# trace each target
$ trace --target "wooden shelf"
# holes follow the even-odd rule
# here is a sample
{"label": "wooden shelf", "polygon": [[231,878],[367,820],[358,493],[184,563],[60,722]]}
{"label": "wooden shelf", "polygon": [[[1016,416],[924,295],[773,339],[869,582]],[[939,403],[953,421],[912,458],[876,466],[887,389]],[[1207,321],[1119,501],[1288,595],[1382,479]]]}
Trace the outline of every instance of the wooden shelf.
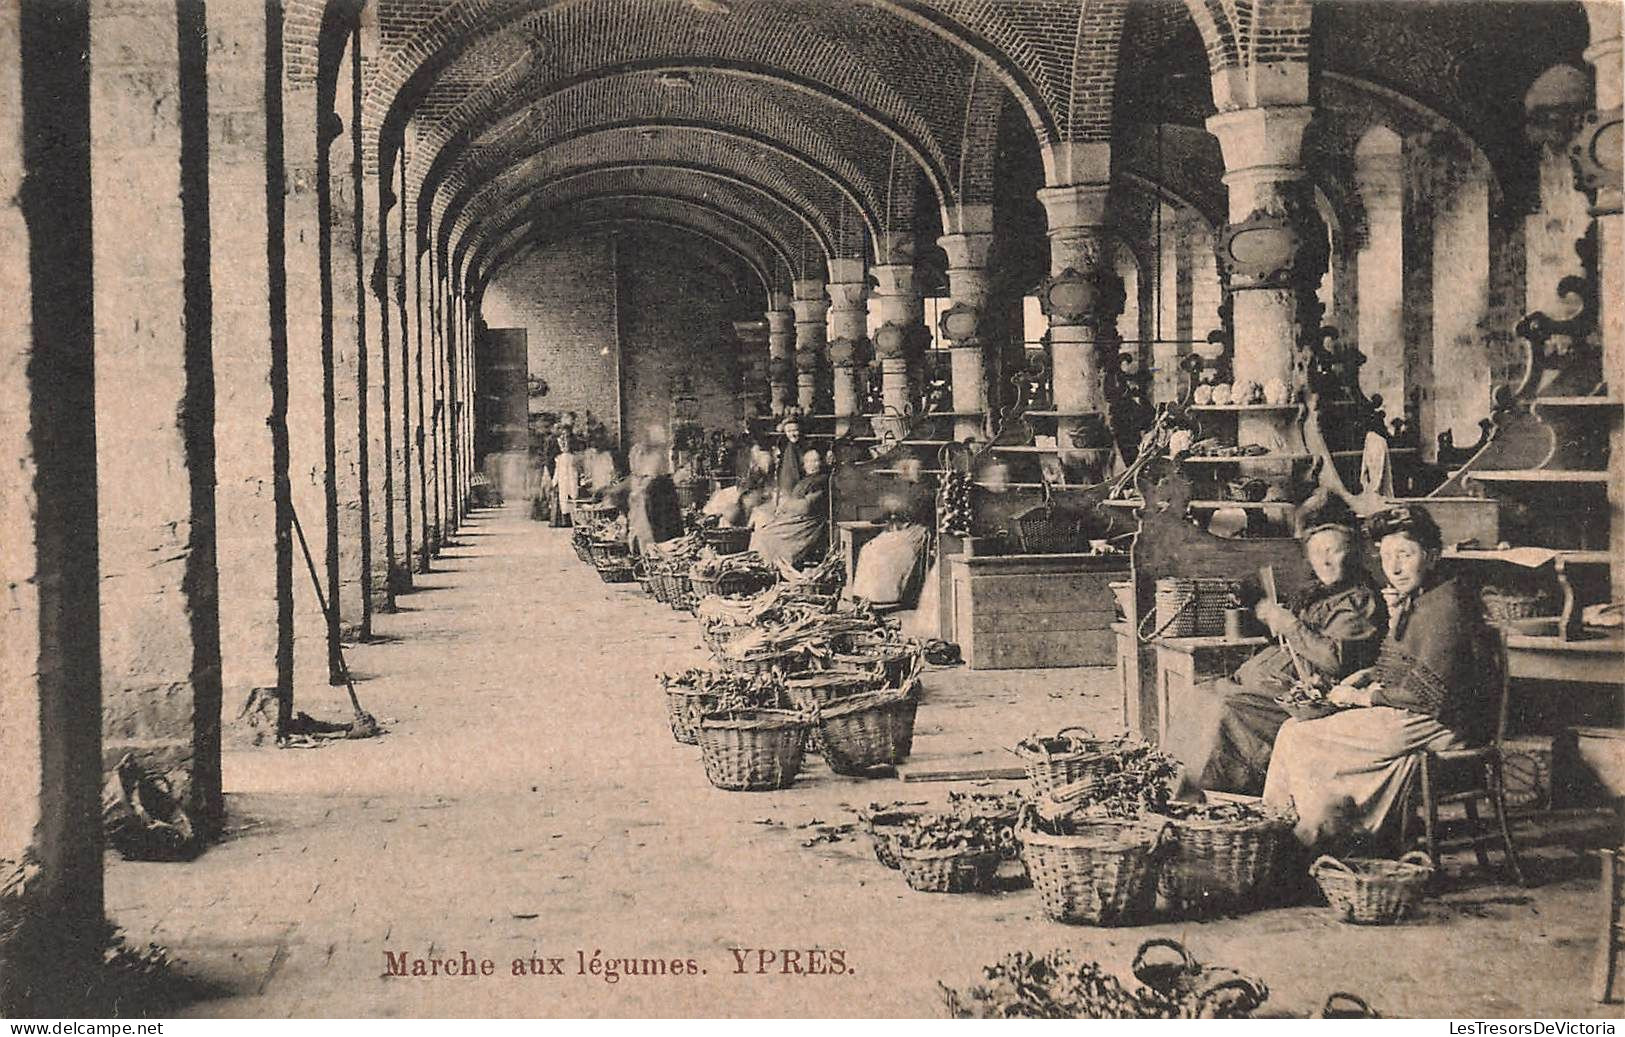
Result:
{"label": "wooden shelf", "polygon": [[1061,418],[1072,417],[1089,417],[1104,416],[1104,412],[1100,411],[1075,412],[1071,411],[1047,410],[1029,410],[1013,416],[1017,418],[1034,417],[1057,417]]}
{"label": "wooden shelf", "polygon": [[1181,462],[1209,464],[1268,462],[1294,462],[1311,460],[1314,455],[1307,453],[1292,453],[1288,454],[1273,453],[1269,454],[1222,456],[1207,455],[1191,456],[1183,457]]}
{"label": "wooden shelf", "polygon": [[[1405,456],[1419,453],[1419,447],[1389,447],[1388,456]],[[1365,452],[1361,450],[1335,450],[1330,452],[1333,458],[1352,457],[1363,457]]]}
{"label": "wooden shelf", "polygon": [[1607,484],[1609,473],[1603,470],[1549,469],[1508,469],[1506,470],[1470,471],[1464,473],[1464,478],[1480,482],[1535,483]]}
{"label": "wooden shelf", "polygon": [[1194,500],[1190,502],[1191,509],[1214,510],[1224,508],[1258,509],[1279,508],[1295,508],[1294,503],[1287,501],[1261,501],[1257,502],[1247,501]]}
{"label": "wooden shelf", "polygon": [[1616,631],[1596,636],[1585,636],[1570,640],[1553,635],[1508,634],[1506,638],[1508,648],[1549,652],[1625,654],[1625,636]]}
{"label": "wooden shelf", "polygon": [[866,469],[869,474],[905,475],[928,474],[944,474],[947,470],[931,468],[908,469],[890,468]]}
{"label": "wooden shelf", "polygon": [[1541,397],[1537,396],[1530,399],[1530,403],[1537,407],[1611,408],[1616,409],[1625,408],[1625,401],[1617,397],[1593,396],[1557,396]]}
{"label": "wooden shelf", "polygon": [[[1611,565],[1612,557],[1610,552],[1602,550],[1564,549],[1552,549],[1555,556],[1562,559],[1569,565]],[[1492,561],[1507,560],[1512,552],[1496,549],[1447,549],[1443,554],[1444,558],[1463,561]]]}
{"label": "wooden shelf", "polygon": [[1205,413],[1210,412],[1218,413],[1235,412],[1267,413],[1272,412],[1280,413],[1298,411],[1302,405],[1297,403],[1285,404],[1233,404],[1224,404],[1191,405],[1188,409],[1193,412]]}
{"label": "wooden shelf", "polygon": [[906,439],[898,441],[898,445],[907,446],[933,446],[937,447],[954,444],[955,440],[931,439]]}

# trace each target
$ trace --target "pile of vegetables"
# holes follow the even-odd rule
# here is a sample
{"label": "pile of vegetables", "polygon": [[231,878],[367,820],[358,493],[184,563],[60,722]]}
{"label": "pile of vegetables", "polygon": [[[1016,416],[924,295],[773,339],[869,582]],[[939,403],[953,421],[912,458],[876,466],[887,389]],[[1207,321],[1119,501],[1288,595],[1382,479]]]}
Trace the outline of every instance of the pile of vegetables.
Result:
{"label": "pile of vegetables", "polygon": [[1178,820],[1193,820],[1214,822],[1245,823],[1279,819],[1279,811],[1260,802],[1235,801],[1218,803],[1198,803],[1170,802],[1156,809],[1158,814]]}
{"label": "pile of vegetables", "polygon": [[1003,856],[1014,856],[1009,852],[1016,847],[1013,827],[995,818],[971,813],[925,814],[910,823],[897,839],[900,847],[917,850],[998,851]]}
{"label": "pile of vegetables", "polygon": [[727,672],[705,667],[689,668],[675,675],[661,674],[659,680],[667,687],[683,687],[716,698],[715,712],[731,712],[782,707],[784,691],[782,680],[777,674],[750,674]]}
{"label": "pile of vegetables", "polygon": [[757,552],[748,551],[725,555],[720,555],[710,548],[702,546],[690,567],[690,578],[714,580],[728,574],[743,573],[777,579],[778,570]]}
{"label": "pile of vegetables", "polygon": [[1070,951],[1057,950],[1038,957],[1025,951],[1010,954],[997,964],[984,967],[985,983],[960,991],[940,985],[950,1018],[1124,1019],[1188,1019],[1224,1015],[1222,1002],[1216,1006],[1194,995],[1167,994],[1139,985],[1130,988],[1095,961],[1077,959]]}
{"label": "pile of vegetables", "polygon": [[857,612],[816,611],[798,616],[785,623],[761,626],[733,639],[727,646],[727,657],[741,659],[763,655],[799,652],[825,659],[832,657],[837,642],[848,636],[870,632],[874,629],[872,619]]}

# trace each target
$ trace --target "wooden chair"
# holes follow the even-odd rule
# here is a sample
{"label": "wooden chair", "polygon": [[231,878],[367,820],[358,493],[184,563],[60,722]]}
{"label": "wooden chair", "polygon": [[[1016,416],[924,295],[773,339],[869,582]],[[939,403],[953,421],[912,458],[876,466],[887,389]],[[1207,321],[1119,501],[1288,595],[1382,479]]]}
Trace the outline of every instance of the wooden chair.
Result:
{"label": "wooden chair", "polygon": [[1486,688],[1494,695],[1496,712],[1490,743],[1481,747],[1417,753],[1418,769],[1411,793],[1411,807],[1402,813],[1401,845],[1409,845],[1409,828],[1416,805],[1421,807],[1426,851],[1438,873],[1442,874],[1439,832],[1439,807],[1449,804],[1462,804],[1470,830],[1471,845],[1481,867],[1491,867],[1484,844],[1497,838],[1479,818],[1479,802],[1486,802],[1493,813],[1508,872],[1519,886],[1526,884],[1510,831],[1505,795],[1503,742],[1507,726],[1510,685],[1504,632],[1489,626],[1479,658],[1484,659]]}

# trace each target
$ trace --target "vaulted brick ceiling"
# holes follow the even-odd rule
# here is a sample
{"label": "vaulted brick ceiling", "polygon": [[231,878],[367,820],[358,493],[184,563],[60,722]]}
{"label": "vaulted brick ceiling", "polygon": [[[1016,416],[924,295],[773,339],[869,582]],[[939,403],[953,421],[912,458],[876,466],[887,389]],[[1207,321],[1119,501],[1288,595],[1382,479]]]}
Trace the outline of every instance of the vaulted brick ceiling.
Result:
{"label": "vaulted brick ceiling", "polygon": [[944,209],[991,202],[1000,111],[1016,106],[1040,145],[1114,140],[1120,66],[1126,58],[1146,83],[1144,61],[1178,47],[1197,65],[1241,64],[1265,51],[1274,60],[1307,38],[1304,4],[1288,0],[378,0],[376,54],[369,55],[363,130],[371,159],[391,172],[407,139],[406,201],[421,240],[467,255],[482,251],[466,241],[510,233],[516,210],[538,211],[530,200],[550,182],[597,172],[652,170],[710,178],[713,198],[724,187],[769,208],[783,226],[778,249],[798,271],[834,255],[879,257],[880,243],[911,238],[921,189]]}

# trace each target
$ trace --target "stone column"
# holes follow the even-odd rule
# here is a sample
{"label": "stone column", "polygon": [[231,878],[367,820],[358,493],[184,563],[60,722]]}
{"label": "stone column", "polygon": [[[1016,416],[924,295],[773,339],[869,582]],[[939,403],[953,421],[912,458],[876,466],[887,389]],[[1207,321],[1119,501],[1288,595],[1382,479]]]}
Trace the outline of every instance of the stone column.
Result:
{"label": "stone column", "polygon": [[425,284],[424,288],[427,329],[425,345],[425,381],[426,403],[425,421],[428,480],[426,555],[423,571],[428,571],[428,559],[438,555],[444,534],[443,515],[443,473],[441,428],[444,417],[444,402],[441,384],[443,331],[444,333],[442,278],[439,252],[432,243],[426,258]]}
{"label": "stone column", "polygon": [[793,352],[795,329],[791,298],[786,294],[775,292],[770,295],[769,308],[765,315],[769,329],[769,371],[772,414],[781,415],[791,405],[795,386]]}
{"label": "stone column", "polygon": [[861,403],[858,369],[868,360],[867,317],[865,263],[860,259],[835,259],[828,262],[830,279],[826,287],[830,302],[828,314],[828,353],[831,366],[833,411],[836,416],[836,435],[844,434],[849,429],[851,416],[860,413]]}
{"label": "stone column", "polygon": [[[1595,110],[1587,116],[1574,148],[1578,186],[1588,194],[1597,227],[1598,318],[1603,348],[1603,368],[1611,396],[1625,395],[1625,208],[1622,187],[1620,142],[1623,94],[1621,5],[1613,0],[1590,0],[1584,5],[1590,25],[1590,44],[1583,56],[1595,69]],[[1611,550],[1616,559],[1625,558],[1625,425],[1616,414],[1610,441],[1610,477],[1608,493]],[[1625,599],[1625,566],[1616,562],[1610,569],[1612,600]]]}
{"label": "stone column", "polygon": [[768,373],[768,348],[769,328],[765,319],[732,321],[739,344],[739,357],[737,368],[740,373],[741,395],[745,403],[742,416],[747,418],[761,412],[764,406],[770,406],[770,391]]}
{"label": "stone column", "polygon": [[[325,179],[318,173],[318,191],[325,186],[327,199],[326,296],[323,307],[329,362],[328,467],[327,476],[328,536],[327,589],[329,605],[336,615],[339,641],[363,639],[370,635],[371,602],[367,590],[370,557],[362,477],[364,460],[361,313],[358,272],[359,250],[356,216],[361,201],[357,161],[359,128],[354,121],[353,63],[357,60],[355,33],[350,34],[339,66],[333,112],[325,113],[329,123],[323,133],[327,161]],[[330,678],[335,684],[342,678],[336,670]]]}
{"label": "stone column", "polygon": [[1365,217],[1365,234],[1356,257],[1357,306],[1357,342],[1368,361],[1360,368],[1364,392],[1381,396],[1389,418],[1404,417],[1404,403],[1408,387],[1405,380],[1404,275],[1404,161],[1397,136],[1389,132],[1386,137],[1369,137],[1356,150],[1355,181]]}
{"label": "stone column", "polygon": [[1124,286],[1114,269],[1109,238],[1104,228],[1108,187],[1104,182],[1042,188],[1037,195],[1047,211],[1052,273],[1038,292],[1050,325],[1054,409],[1062,413],[1057,422],[1057,444],[1070,477],[1085,483],[1100,481],[1109,465],[1111,442],[1102,380],[1103,364],[1118,353],[1117,321],[1124,304]]}
{"label": "stone column", "polygon": [[[988,292],[987,260],[993,241],[992,205],[966,205],[958,207],[954,231],[937,239],[948,256],[950,306],[945,313],[944,333],[949,337],[953,408],[956,412],[954,439],[984,438],[990,404],[988,373],[992,359],[981,339],[979,331]],[[977,412],[981,417],[969,417],[970,412]]]}
{"label": "stone column", "polygon": [[379,227],[379,251],[371,272],[368,289],[379,319],[378,368],[383,399],[379,422],[383,425],[384,468],[382,495],[387,572],[386,583],[392,604],[394,594],[409,586],[407,538],[407,449],[402,437],[405,369],[399,362],[404,355],[402,340],[404,332],[404,310],[395,298],[399,265],[399,209],[393,183],[385,182],[380,190]]}
{"label": "stone column", "polygon": [[291,512],[304,536],[302,544],[296,530],[291,547],[293,605],[295,696],[303,686],[325,685],[336,668],[336,641],[331,637],[304,554],[307,545],[315,568],[324,581],[327,570],[326,425],[327,348],[322,307],[311,303],[323,296],[322,203],[318,190],[318,139],[317,92],[313,84],[285,85],[283,106],[284,144],[284,204],[287,337],[287,418]]}
{"label": "stone column", "polygon": [[367,586],[371,613],[394,611],[394,602],[390,582],[394,517],[390,514],[392,478],[389,468],[391,431],[388,395],[389,372],[386,328],[384,319],[385,299],[380,271],[382,262],[383,212],[377,170],[366,170],[365,161],[358,148],[357,158],[362,174],[362,205],[357,213],[358,249],[357,288],[362,304],[359,313],[360,368],[362,377],[362,483],[367,549]]}
{"label": "stone column", "polygon": [[127,752],[168,775],[206,831],[223,817],[219,770],[221,684],[215,529],[215,399],[211,368],[205,27],[202,8],[154,0],[91,3],[91,190],[100,564],[104,767],[111,767]]}
{"label": "stone column", "polygon": [[[1234,346],[1233,381],[1264,383],[1276,377],[1295,387],[1303,386],[1303,372],[1295,363],[1299,348],[1317,340],[1322,311],[1317,292],[1328,265],[1326,234],[1300,163],[1301,143],[1314,110],[1306,105],[1286,105],[1229,110],[1208,118],[1207,128],[1218,138],[1226,167],[1230,222],[1218,251],[1228,270]],[[1245,444],[1264,441],[1279,429],[1279,421],[1245,415],[1238,424],[1238,442]]]}
{"label": "stone column", "polygon": [[101,809],[101,694],[97,527],[96,400],[91,256],[89,67],[81,59],[89,44],[89,20],[84,5],[0,3],[0,298],[0,398],[0,500],[0,587],[0,761],[0,859],[32,862],[35,869],[8,897],[6,916],[17,928],[0,936],[0,1016],[21,1018],[68,1012],[44,994],[65,989],[67,978],[101,968],[104,902]]}
{"label": "stone column", "polygon": [[793,284],[794,298],[792,302],[796,321],[795,361],[798,393],[797,402],[803,413],[813,413],[826,360],[826,314],[830,304],[825,294],[825,282],[820,278],[797,279]]}
{"label": "stone column", "polygon": [[[394,233],[389,274],[391,296],[398,316],[399,344],[391,364],[398,373],[395,406],[398,424],[396,445],[400,458],[396,479],[401,511],[399,554],[400,569],[397,575],[397,593],[412,587],[417,534],[421,526],[421,516],[416,507],[415,463],[417,455],[414,432],[418,412],[416,392],[413,339],[417,323],[409,316],[408,295],[408,257],[414,255],[409,227],[408,203],[402,201],[394,210]],[[395,182],[398,197],[406,199],[407,154],[403,146],[397,158],[398,178]]]}
{"label": "stone column", "polygon": [[[870,272],[876,282],[870,297],[870,306],[879,328],[895,327],[896,331],[877,332],[875,346],[881,364],[883,404],[886,408],[900,413],[919,407],[919,374],[920,338],[926,333],[921,322],[922,309],[914,287],[912,261],[882,264],[871,267]],[[900,243],[888,252],[890,258],[898,258],[909,253],[912,243]]]}
{"label": "stone column", "polygon": [[[269,175],[266,160],[270,134],[282,134],[280,120],[269,126],[266,83],[267,9],[262,5],[235,7],[216,5],[208,8],[209,201],[213,214],[209,244],[213,307],[213,366],[217,468],[215,495],[219,564],[222,679],[226,706],[235,715],[252,694],[278,700],[291,688],[291,673],[279,673],[279,652],[284,618],[280,595],[291,594],[291,547],[285,522],[279,525],[277,481],[286,479],[287,458],[274,451],[273,356],[286,349],[285,326],[275,328],[283,341],[273,344],[273,323],[285,320],[281,307],[273,317],[271,302]],[[286,393],[286,370],[282,370],[282,393]]]}

